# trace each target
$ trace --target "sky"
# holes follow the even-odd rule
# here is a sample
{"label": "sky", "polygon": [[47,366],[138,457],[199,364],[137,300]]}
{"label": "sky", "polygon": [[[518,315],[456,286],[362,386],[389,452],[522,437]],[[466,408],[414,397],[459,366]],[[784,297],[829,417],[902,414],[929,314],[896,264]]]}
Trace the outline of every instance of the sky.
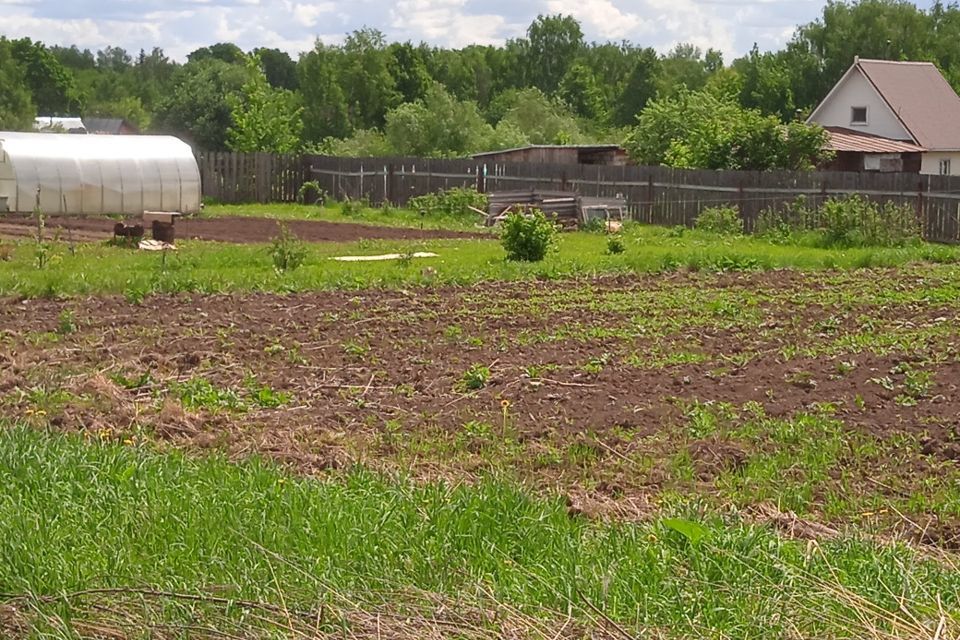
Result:
{"label": "sky", "polygon": [[319,0],[0,0],[0,34],[10,38],[29,37],[47,44],[72,45],[95,50],[108,46],[120,46],[132,52],[159,46],[173,59],[182,60],[194,49],[221,41],[234,42],[245,50],[261,47],[277,47],[294,55],[311,48],[317,37],[327,44],[341,43],[346,33],[364,26],[378,28],[392,41],[425,41],[436,46],[459,47],[474,43],[495,44],[523,35],[530,22],[539,14],[569,14],[579,19],[588,41],[627,40],[665,52],[681,41],[722,51],[726,62],[747,52],[756,42],[761,50],[777,50],[790,38],[796,26],[819,17],[825,0]]}

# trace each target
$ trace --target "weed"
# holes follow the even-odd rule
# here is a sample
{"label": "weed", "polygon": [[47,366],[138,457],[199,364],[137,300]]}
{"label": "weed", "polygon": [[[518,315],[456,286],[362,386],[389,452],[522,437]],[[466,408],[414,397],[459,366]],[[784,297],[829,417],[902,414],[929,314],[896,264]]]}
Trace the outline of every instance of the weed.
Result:
{"label": "weed", "polygon": [[408,204],[409,208],[419,212],[424,216],[469,219],[474,221],[478,219],[478,214],[473,210],[486,211],[488,207],[488,196],[479,192],[473,187],[455,187],[450,189],[411,198]]}
{"label": "weed", "polygon": [[743,233],[743,220],[737,207],[733,205],[709,207],[703,209],[697,217],[695,223],[695,229],[721,235],[739,235]]}
{"label": "weed", "polygon": [[327,194],[317,181],[305,181],[298,190],[297,195],[297,202],[303,204],[323,206],[327,198]]}
{"label": "weed", "polygon": [[458,386],[461,391],[472,391],[479,390],[485,387],[489,380],[491,373],[489,367],[479,364],[474,364],[462,374]]}
{"label": "weed", "polygon": [[212,411],[218,411],[224,409],[232,411],[242,411],[245,406],[239,394],[235,390],[218,388],[205,378],[196,377],[183,382],[178,382],[171,385],[171,391],[178,397],[185,408],[192,409],[206,409]]}
{"label": "weed", "polygon": [[607,239],[607,254],[616,255],[624,253],[626,249],[623,238],[620,234],[611,234]]}
{"label": "weed", "polygon": [[62,336],[71,334],[79,330],[74,312],[70,309],[64,309],[58,316],[58,320],[57,333]]}
{"label": "weed", "polygon": [[270,250],[270,254],[275,268],[279,272],[286,272],[295,270],[303,264],[307,254],[306,247],[295,234],[291,232],[285,223],[279,221],[279,234],[273,238]]}
{"label": "weed", "polygon": [[347,341],[342,346],[344,353],[354,358],[361,359],[366,358],[370,352],[370,347],[367,345],[352,341]]}

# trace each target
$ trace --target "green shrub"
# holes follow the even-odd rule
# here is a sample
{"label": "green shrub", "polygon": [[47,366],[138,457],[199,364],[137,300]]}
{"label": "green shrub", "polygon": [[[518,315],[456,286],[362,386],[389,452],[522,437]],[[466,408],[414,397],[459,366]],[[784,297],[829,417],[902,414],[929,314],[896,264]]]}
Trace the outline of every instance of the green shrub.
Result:
{"label": "green shrub", "polygon": [[280,272],[292,271],[301,266],[306,259],[306,248],[296,235],[290,231],[286,224],[279,222],[279,234],[272,241],[270,252],[275,268]]}
{"label": "green shrub", "polygon": [[611,234],[607,240],[607,253],[614,255],[621,254],[625,251],[625,245],[622,236],[618,234]]}
{"label": "green shrub", "polygon": [[306,181],[299,188],[297,194],[297,202],[304,204],[314,204],[321,206],[325,203],[327,196],[326,192],[317,181]]}
{"label": "green shrub", "polygon": [[729,205],[709,207],[702,210],[696,219],[695,224],[696,229],[723,235],[738,235],[743,233],[743,222],[738,207]]}
{"label": "green shrub", "polygon": [[913,208],[907,205],[899,205],[890,201],[880,204],[871,201],[859,195],[853,195],[843,199],[828,199],[821,208],[823,239],[824,245],[832,247],[859,247],[863,246],[892,247],[904,246],[919,240],[921,236],[920,225]]}
{"label": "green shrub", "polygon": [[535,262],[543,260],[555,241],[557,230],[555,223],[547,219],[542,211],[534,209],[526,214],[515,212],[510,214],[503,222],[501,237],[501,242],[506,251],[508,260]]}
{"label": "green shrub", "polygon": [[341,203],[341,214],[347,217],[352,217],[359,216],[367,208],[369,208],[369,202],[365,199],[355,200],[348,198]]}
{"label": "green shrub", "polygon": [[473,187],[455,187],[450,189],[418,196],[410,199],[408,206],[412,210],[421,212],[425,215],[440,217],[478,219],[478,214],[470,208],[487,211],[489,201],[488,196],[479,192]]}

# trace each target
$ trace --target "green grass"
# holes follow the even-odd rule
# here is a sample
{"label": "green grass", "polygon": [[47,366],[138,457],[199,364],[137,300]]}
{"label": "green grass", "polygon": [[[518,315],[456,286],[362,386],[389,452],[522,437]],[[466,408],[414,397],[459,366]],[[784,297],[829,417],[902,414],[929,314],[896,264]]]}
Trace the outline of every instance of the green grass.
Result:
{"label": "green grass", "polygon": [[[539,263],[508,262],[501,246],[496,240],[364,241],[343,244],[325,243],[309,244],[304,267],[279,274],[274,268],[267,245],[237,245],[184,241],[177,252],[164,260],[161,255],[99,244],[80,245],[74,252],[54,242],[49,266],[39,270],[36,265],[35,247],[29,241],[18,244],[10,260],[0,262],[0,294],[29,296],[124,293],[135,299],[154,292],[302,291],[306,290],[412,286],[441,283],[462,285],[488,280],[547,279],[604,274],[658,272],[682,269],[725,271],[791,268],[810,270],[822,269],[896,266],[921,261],[948,263],[960,262],[960,248],[928,245],[897,249],[864,249],[838,250],[776,245],[749,238],[725,238],[698,232],[688,232],[679,237],[663,227],[632,226],[624,233],[626,252],[618,255],[607,254],[605,235],[579,232],[561,235],[558,250]],[[406,251],[436,251],[440,258],[366,263],[342,263],[329,260],[334,256]]]}
{"label": "green grass", "polygon": [[[628,633],[652,632],[655,637],[932,638],[941,619],[950,638],[958,621],[960,574],[943,560],[925,560],[906,548],[848,539],[809,544],[784,540],[767,528],[715,516],[694,524],[689,508],[643,524],[594,522],[568,513],[562,500],[534,500],[509,480],[488,478],[472,486],[417,485],[356,470],[325,480],[294,477],[256,459],[235,465],[219,457],[196,458],[9,427],[0,432],[0,593],[21,606],[35,637],[72,638],[82,625],[107,619],[142,634],[145,623],[242,630],[244,635],[290,637],[302,610],[339,638],[360,631],[358,613],[388,611],[407,619],[436,615],[440,602],[465,613],[472,604],[503,612],[503,618],[482,618],[478,628],[495,638],[515,615],[527,616],[527,637],[553,637],[568,614],[588,628],[607,618]],[[269,620],[241,600],[278,605],[281,621]],[[138,589],[126,600],[121,592],[69,596],[86,589]],[[154,589],[167,593],[159,610],[148,607]],[[189,594],[211,599],[184,603]],[[687,520],[659,520],[673,514]],[[385,631],[397,619],[385,617]]]}
{"label": "green grass", "polygon": [[384,209],[371,207],[361,208],[356,214],[344,215],[341,203],[333,202],[323,206],[292,204],[239,204],[235,205],[219,204],[206,205],[201,215],[205,218],[212,217],[237,216],[262,217],[289,220],[316,220],[408,228],[439,229],[487,232],[491,230],[481,226],[484,220],[479,214],[470,218],[430,215],[421,216],[418,212],[407,209],[396,208]]}

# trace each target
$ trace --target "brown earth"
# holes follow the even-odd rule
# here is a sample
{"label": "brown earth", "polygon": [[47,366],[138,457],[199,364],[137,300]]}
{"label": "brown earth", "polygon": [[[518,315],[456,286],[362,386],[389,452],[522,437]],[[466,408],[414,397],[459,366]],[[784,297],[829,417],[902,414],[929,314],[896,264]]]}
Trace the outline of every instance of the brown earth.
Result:
{"label": "brown earth", "polygon": [[[490,237],[483,234],[442,230],[424,230],[311,220],[286,220],[287,227],[302,240],[310,242],[344,242],[368,239],[406,240],[412,239],[475,238]],[[278,234],[279,226],[277,220],[264,218],[236,216],[212,218],[184,218],[176,223],[176,234],[178,239],[192,239],[236,243],[248,243],[267,242]],[[48,236],[59,233],[61,238],[81,242],[105,240],[113,237],[116,220],[108,218],[85,217],[87,218],[49,216],[45,222]],[[0,221],[0,238],[14,238],[33,237],[36,232],[35,222],[31,217],[15,216],[1,216]]]}
{"label": "brown earth", "polygon": [[[5,300],[0,313],[0,417],[52,422],[57,427],[116,440],[156,439],[191,448],[216,447],[241,457],[259,452],[311,474],[356,463],[411,472],[415,477],[468,479],[503,468],[544,489],[565,491],[577,512],[610,511],[626,517],[642,517],[664,489],[711,496],[738,479],[750,462],[796,445],[799,457],[818,442],[753,438],[743,429],[752,414],[787,421],[804,412],[840,421],[845,450],[814,485],[810,510],[815,516],[829,495],[904,500],[933,481],[956,479],[960,444],[960,311],[956,303],[869,304],[868,291],[883,291],[885,278],[907,293],[937,284],[929,273],[861,272],[841,277],[780,272],[727,275],[681,274],[556,282],[490,283],[464,288],[319,293],[294,295],[152,296],[138,306],[118,297],[59,300]],[[928,523],[921,535],[952,547],[960,516],[919,512],[912,519]],[[865,322],[877,336],[909,336],[892,348],[826,350],[861,334]],[[753,295],[759,301],[749,317],[714,303]],[[929,384],[908,399],[910,371],[929,372]],[[661,354],[696,353],[699,362],[663,364]],[[465,372],[489,370],[479,389],[469,390]],[[719,426],[699,432],[697,413],[712,415]],[[681,293],[699,301],[682,310],[668,306]],[[681,458],[690,459],[694,476],[685,478],[674,469]],[[862,298],[858,304],[829,297],[840,288]],[[647,331],[637,324],[653,319],[667,328]],[[241,408],[216,395],[218,389],[240,399]],[[282,406],[269,408],[274,393],[285,394]],[[784,482],[801,472],[786,468]]]}

